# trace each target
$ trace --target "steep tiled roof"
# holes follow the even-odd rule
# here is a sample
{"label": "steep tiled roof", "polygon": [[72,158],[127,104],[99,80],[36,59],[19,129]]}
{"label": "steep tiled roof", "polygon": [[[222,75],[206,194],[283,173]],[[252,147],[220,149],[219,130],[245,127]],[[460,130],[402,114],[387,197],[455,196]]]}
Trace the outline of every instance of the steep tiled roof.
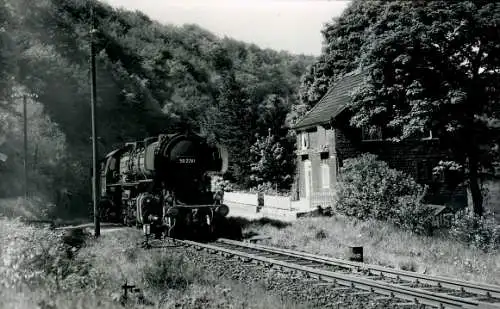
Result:
{"label": "steep tiled roof", "polygon": [[312,109],[300,120],[297,123],[294,127],[294,129],[298,129],[319,124],[327,123],[332,117],[334,118],[339,115],[346,106],[350,99],[350,93],[357,87],[362,85],[366,73],[362,71],[360,72],[350,73],[333,84],[328,91]]}

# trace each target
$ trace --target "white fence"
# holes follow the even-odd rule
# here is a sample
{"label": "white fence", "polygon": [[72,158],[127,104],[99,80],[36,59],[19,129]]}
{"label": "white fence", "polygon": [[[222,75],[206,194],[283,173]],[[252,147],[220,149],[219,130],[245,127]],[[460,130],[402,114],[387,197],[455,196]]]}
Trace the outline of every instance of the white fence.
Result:
{"label": "white fence", "polygon": [[279,196],[265,195],[264,193],[263,197],[264,201],[264,207],[276,208],[281,209],[287,210],[291,210],[291,198],[288,196]]}
{"label": "white fence", "polygon": [[332,203],[335,199],[335,193],[327,192],[315,193],[308,199],[293,200],[290,196],[282,196],[253,193],[239,192],[224,192],[224,201],[232,210],[233,214],[245,214],[253,216],[273,218],[281,220],[295,220],[297,217],[297,213],[305,212],[309,212],[315,209],[318,205],[325,206],[333,206]]}
{"label": "white fence", "polygon": [[336,191],[325,191],[323,192],[315,192],[311,194],[311,206],[312,208],[316,208],[318,206],[324,207],[324,208],[329,206],[331,207],[335,207],[336,203],[337,197]]}
{"label": "white fence", "polygon": [[224,192],[224,200],[225,202],[229,202],[249,205],[256,206],[258,205],[258,195],[253,193],[231,192]]}

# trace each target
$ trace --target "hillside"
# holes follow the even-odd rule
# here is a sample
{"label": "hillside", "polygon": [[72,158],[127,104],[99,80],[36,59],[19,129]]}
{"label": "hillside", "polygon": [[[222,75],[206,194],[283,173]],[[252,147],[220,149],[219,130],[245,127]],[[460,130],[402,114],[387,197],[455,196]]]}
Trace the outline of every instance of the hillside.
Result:
{"label": "hillside", "polygon": [[[189,127],[210,137],[228,144],[230,154],[239,149],[249,148],[256,133],[265,133],[270,128],[283,139],[286,135],[286,116],[298,99],[297,91],[300,77],[314,58],[274,51],[228,38],[221,39],[210,32],[195,25],[176,27],[155,22],[142,13],[115,9],[103,3],[96,3],[97,91],[99,151],[102,155],[118,143],[170,130]],[[0,151],[8,155],[10,160],[0,164],[0,172],[3,178],[0,188],[0,197],[22,195],[22,107],[20,99],[10,100],[10,94],[36,93],[39,98],[28,103],[30,191],[57,202],[66,199],[68,207],[86,212],[84,204],[76,205],[75,201],[88,201],[91,152],[89,61],[89,43],[90,17],[89,2],[84,0],[56,1],[0,0],[1,51],[0,57],[2,81],[0,85],[1,117],[0,134],[5,141],[0,140]],[[245,173],[246,163],[235,160],[232,166],[240,166],[232,174]],[[231,116],[236,124],[227,132],[225,121],[231,122]],[[238,113],[244,113],[246,122],[239,119]]]}

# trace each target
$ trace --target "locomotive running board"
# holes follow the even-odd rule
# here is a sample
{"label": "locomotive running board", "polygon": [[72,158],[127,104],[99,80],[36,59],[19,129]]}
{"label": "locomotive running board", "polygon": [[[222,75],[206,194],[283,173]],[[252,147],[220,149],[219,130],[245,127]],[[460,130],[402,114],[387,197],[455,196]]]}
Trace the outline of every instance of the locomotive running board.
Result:
{"label": "locomotive running board", "polygon": [[220,205],[206,204],[202,204],[204,205],[176,205],[172,207],[185,208],[194,208],[211,207],[216,207]]}
{"label": "locomotive running board", "polygon": [[119,183],[108,184],[105,186],[134,186],[140,184],[152,182],[154,181],[152,179],[148,179],[146,180],[141,180],[137,182]]}

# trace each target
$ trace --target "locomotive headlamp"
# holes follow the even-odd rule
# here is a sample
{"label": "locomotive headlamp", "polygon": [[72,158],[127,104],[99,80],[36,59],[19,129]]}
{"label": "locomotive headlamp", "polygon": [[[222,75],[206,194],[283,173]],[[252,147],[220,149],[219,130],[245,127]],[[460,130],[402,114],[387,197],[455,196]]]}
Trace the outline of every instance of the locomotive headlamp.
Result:
{"label": "locomotive headlamp", "polygon": [[177,216],[179,212],[178,208],[172,207],[170,209],[169,207],[166,213],[167,216],[173,217]]}
{"label": "locomotive headlamp", "polygon": [[160,218],[157,216],[151,215],[150,214],[148,218],[150,222],[151,221],[156,221]]}
{"label": "locomotive headlamp", "polygon": [[143,231],[145,236],[151,235],[150,234],[150,224],[144,224],[143,227]]}
{"label": "locomotive headlamp", "polygon": [[221,205],[216,208],[216,212],[217,212],[222,216],[226,216],[229,212],[229,207],[225,205]]}

